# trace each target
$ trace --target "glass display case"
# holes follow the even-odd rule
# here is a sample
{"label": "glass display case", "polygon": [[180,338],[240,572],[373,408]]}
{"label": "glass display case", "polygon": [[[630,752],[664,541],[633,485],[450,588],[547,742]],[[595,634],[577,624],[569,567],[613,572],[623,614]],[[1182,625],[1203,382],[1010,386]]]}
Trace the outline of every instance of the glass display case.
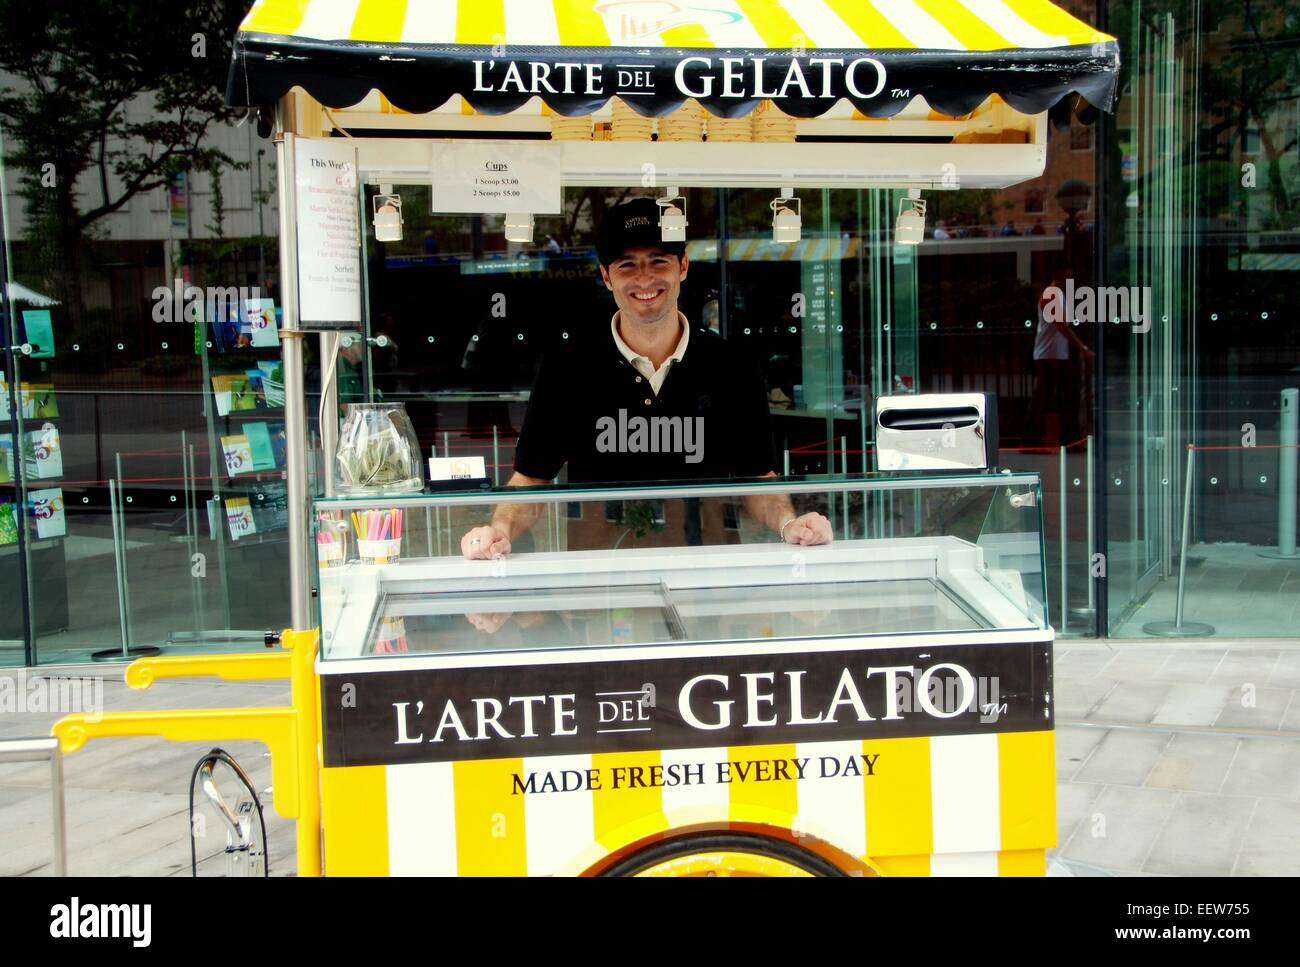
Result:
{"label": "glass display case", "polygon": [[[417,654],[436,655],[693,643],[701,645],[803,638],[855,638],[1045,630],[1046,618],[1038,476],[1032,474],[993,473],[931,476],[879,475],[609,489],[571,486],[432,494],[393,498],[327,498],[315,500],[317,582],[323,661]],[[501,560],[466,560],[460,538],[508,504],[526,504],[536,522]],[[821,513],[833,527],[831,543],[808,546],[788,544],[758,522],[769,501],[788,501],[794,514]]]}

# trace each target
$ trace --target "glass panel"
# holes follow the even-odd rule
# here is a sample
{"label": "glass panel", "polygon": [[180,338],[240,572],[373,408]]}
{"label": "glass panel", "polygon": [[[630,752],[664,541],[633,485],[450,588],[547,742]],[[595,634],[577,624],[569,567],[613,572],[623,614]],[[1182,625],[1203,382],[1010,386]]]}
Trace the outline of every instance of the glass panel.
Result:
{"label": "glass panel", "polygon": [[[646,486],[633,492],[571,486],[389,499],[335,498],[315,501],[319,601],[326,658],[414,652],[454,652],[851,635],[890,635],[1045,627],[1037,504],[1013,503],[1011,497],[1039,492],[1035,476],[998,474],[888,479],[877,475],[781,482]],[[515,536],[509,556],[493,560],[465,560],[461,546],[471,530],[493,519],[501,505],[529,509],[536,517],[529,533]],[[833,517],[833,543],[798,547],[779,541],[773,522],[787,515],[777,505]],[[892,494],[901,513],[888,537],[870,536],[873,500]]]}

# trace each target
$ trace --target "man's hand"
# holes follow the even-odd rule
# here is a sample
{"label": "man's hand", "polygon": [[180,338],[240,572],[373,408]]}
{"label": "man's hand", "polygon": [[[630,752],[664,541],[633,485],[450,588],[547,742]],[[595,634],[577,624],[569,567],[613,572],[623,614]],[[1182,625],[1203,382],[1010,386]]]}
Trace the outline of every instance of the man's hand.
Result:
{"label": "man's hand", "polygon": [[816,545],[833,543],[833,531],[830,521],[820,513],[812,512],[798,517],[786,524],[782,531],[782,537],[786,543],[801,545]]}
{"label": "man's hand", "polygon": [[497,527],[489,525],[475,528],[462,537],[461,548],[464,558],[472,560],[496,560],[505,558],[511,551],[511,544],[506,534]]}

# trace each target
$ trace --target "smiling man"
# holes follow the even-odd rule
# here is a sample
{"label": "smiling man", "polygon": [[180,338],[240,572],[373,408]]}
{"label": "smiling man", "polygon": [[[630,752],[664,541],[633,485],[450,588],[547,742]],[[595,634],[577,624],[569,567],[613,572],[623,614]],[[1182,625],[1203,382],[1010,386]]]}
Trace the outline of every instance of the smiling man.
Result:
{"label": "smiling man", "polygon": [[[599,271],[617,306],[606,335],[602,329],[584,341],[570,340],[571,350],[543,361],[534,385],[517,446],[511,486],[541,485],[554,479],[567,463],[571,483],[611,483],[775,476],[766,392],[761,376],[716,333],[691,325],[677,305],[689,266],[684,244],[661,241],[656,201],[642,197],[611,209],[601,224],[598,241]],[[775,494],[745,498],[745,511],[788,543],[810,545],[832,541],[830,522],[819,513],[796,515],[787,496]],[[462,538],[462,551],[467,558],[500,558],[535,521],[541,505],[511,504],[498,507],[490,524],[472,530]]]}

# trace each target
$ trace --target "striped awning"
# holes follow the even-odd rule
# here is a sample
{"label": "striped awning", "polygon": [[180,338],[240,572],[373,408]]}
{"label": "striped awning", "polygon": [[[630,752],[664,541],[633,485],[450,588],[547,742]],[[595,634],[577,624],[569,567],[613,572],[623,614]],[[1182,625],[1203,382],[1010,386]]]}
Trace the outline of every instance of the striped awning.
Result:
{"label": "striped awning", "polygon": [[227,100],[234,106],[267,106],[298,85],[328,107],[351,107],[376,89],[400,109],[417,114],[433,110],[457,93],[482,114],[508,114],[536,96],[562,115],[589,114],[617,95],[645,115],[663,115],[693,97],[719,116],[745,116],[760,100],[770,100],[788,115],[819,117],[843,98],[870,117],[891,117],[918,95],[944,115],[966,115],[995,93],[1021,113],[1038,114],[1073,94],[1106,111],[1114,101],[1120,53],[1116,41],[1045,0],[500,0],[256,0],[236,36]]}

